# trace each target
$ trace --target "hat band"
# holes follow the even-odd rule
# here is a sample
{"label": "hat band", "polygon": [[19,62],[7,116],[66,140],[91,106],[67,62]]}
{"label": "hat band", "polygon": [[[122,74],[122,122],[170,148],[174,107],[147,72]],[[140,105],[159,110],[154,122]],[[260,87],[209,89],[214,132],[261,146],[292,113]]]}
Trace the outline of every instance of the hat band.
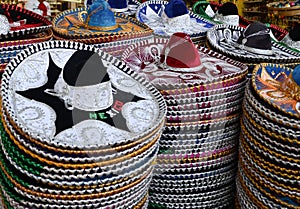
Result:
{"label": "hat band", "polygon": [[253,53],[256,54],[264,55],[268,55],[270,56],[274,54],[273,50],[267,50],[254,48],[243,45],[239,45],[239,49],[240,48]]}
{"label": "hat band", "polygon": [[128,7],[124,8],[120,8],[122,9],[115,8],[111,8],[112,11],[115,12],[124,12],[128,10]]}
{"label": "hat band", "polygon": [[219,21],[230,25],[234,25],[238,26],[239,24],[239,16],[237,15],[230,15],[224,16],[221,14],[216,13],[216,16],[215,14],[214,19],[215,21]]}
{"label": "hat band", "polygon": [[93,26],[86,24],[84,24],[85,27],[89,29],[97,30],[102,31],[108,31],[117,29],[119,26],[118,24],[117,24],[113,26],[108,26],[104,27],[98,26]]}
{"label": "hat band", "polygon": [[63,100],[67,109],[72,110],[75,108],[86,111],[98,111],[110,107],[113,103],[113,96],[112,94],[113,90],[110,81],[105,82],[94,85],[86,86],[81,87],[71,86],[66,83],[63,78],[63,71],[54,85],[54,89],[46,89],[45,92],[50,95],[55,96]]}

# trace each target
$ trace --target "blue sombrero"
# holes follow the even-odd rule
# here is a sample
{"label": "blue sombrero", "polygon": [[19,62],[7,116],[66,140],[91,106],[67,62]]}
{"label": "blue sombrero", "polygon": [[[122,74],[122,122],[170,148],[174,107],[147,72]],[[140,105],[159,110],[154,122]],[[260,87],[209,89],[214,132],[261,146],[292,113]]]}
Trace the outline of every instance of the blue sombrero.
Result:
{"label": "blue sombrero", "polygon": [[65,11],[56,16],[53,20],[53,24],[54,38],[59,39],[71,39],[74,41],[78,41],[86,43],[100,43],[135,38],[151,35],[153,31],[146,25],[128,16],[121,13],[114,13],[111,8],[107,1],[103,0],[94,0],[91,4],[87,4],[87,8],[78,8]]}

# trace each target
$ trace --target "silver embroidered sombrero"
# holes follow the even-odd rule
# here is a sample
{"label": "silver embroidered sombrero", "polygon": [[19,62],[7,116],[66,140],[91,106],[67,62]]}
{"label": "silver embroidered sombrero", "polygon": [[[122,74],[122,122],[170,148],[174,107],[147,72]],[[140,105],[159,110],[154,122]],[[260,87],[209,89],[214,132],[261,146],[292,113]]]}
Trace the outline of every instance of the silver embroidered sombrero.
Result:
{"label": "silver embroidered sombrero", "polygon": [[237,26],[227,25],[218,25],[208,31],[207,38],[209,46],[215,50],[234,59],[236,59],[248,63],[273,62],[274,63],[288,63],[299,62],[300,54],[289,49],[277,43],[272,40],[269,34],[270,30],[265,25],[258,22],[250,24],[246,29]]}
{"label": "silver embroidered sombrero", "polygon": [[175,0],[169,1],[155,0],[151,0],[143,3],[139,6],[136,15],[136,19],[143,23],[147,24],[151,28],[153,29],[156,35],[165,36],[169,37],[172,34],[176,32],[183,32],[189,34],[193,40],[198,41],[206,37],[206,32],[215,24],[211,22],[200,17],[192,12],[187,10],[185,3],[183,1]]}
{"label": "silver embroidered sombrero", "polygon": [[[155,158],[158,151],[158,140],[161,134],[166,110],[163,98],[153,86],[135,73],[123,63],[110,55],[91,46],[75,42],[59,41],[50,41],[30,46],[21,52],[8,64],[2,80],[1,103],[1,120],[0,129],[1,135],[0,150],[1,166],[0,173],[5,176],[5,180],[1,182],[1,196],[5,197],[5,207],[30,208],[73,208],[94,206],[98,208],[114,208],[122,206],[129,208],[137,207],[142,208],[147,204],[147,193]],[[14,190],[9,185],[13,185],[18,190]],[[98,68],[100,74],[94,75]],[[63,188],[64,194],[59,193]]]}

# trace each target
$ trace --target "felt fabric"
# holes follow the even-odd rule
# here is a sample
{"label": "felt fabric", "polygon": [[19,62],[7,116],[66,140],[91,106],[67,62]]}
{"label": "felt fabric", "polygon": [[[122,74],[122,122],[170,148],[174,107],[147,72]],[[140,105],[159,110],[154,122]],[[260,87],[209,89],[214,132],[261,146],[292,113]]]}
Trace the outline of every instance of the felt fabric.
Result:
{"label": "felt fabric", "polygon": [[92,5],[91,4],[87,11],[88,13],[88,25],[93,27],[109,27],[114,26],[116,25],[116,21],[114,15],[114,14],[111,10],[110,6],[106,0],[95,0]]}
{"label": "felt fabric", "polygon": [[201,65],[201,62],[198,50],[197,50],[192,41],[189,35],[179,32],[178,33],[174,33],[170,38],[169,42],[168,43],[164,48],[161,56],[161,60],[159,61],[164,62],[165,58],[166,60],[166,64],[171,67],[176,68],[190,68],[197,67]]}
{"label": "felt fabric", "polygon": [[300,65],[297,65],[293,71],[292,73],[292,77],[295,82],[299,87],[300,85]]}
{"label": "felt fabric", "polygon": [[218,10],[217,11],[218,13],[224,15],[222,16],[233,15],[238,15],[238,10],[237,6],[233,3],[229,2],[225,2],[227,3],[222,4]]}
{"label": "felt fabric", "polygon": [[289,35],[292,40],[295,41],[300,41],[300,25],[296,25],[296,26],[292,28],[293,29],[289,31]]}
{"label": "felt fabric", "polygon": [[128,4],[128,0],[108,0],[108,2],[111,8],[114,9],[122,9],[127,8]]}
{"label": "felt fabric", "polygon": [[165,6],[165,10],[164,11],[169,18],[172,18],[187,14],[188,14],[188,10],[184,1],[182,0],[170,0],[168,4]]}
{"label": "felt fabric", "polygon": [[242,44],[249,47],[259,49],[267,50],[271,50],[272,48],[271,38],[269,32],[269,30],[265,24],[259,22],[255,22],[247,26],[247,27],[243,33],[241,33],[241,35],[237,41],[237,43]]}

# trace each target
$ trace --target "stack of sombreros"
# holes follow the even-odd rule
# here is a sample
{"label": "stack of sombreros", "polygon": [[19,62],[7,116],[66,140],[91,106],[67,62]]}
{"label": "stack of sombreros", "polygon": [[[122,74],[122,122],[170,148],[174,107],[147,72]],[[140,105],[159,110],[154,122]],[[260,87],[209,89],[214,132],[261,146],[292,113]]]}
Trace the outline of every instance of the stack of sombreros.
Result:
{"label": "stack of sombreros", "polygon": [[138,7],[136,14],[136,19],[143,23],[147,24],[151,28],[154,30],[154,34],[159,36],[166,37],[170,37],[173,33],[178,32],[183,32],[189,34],[194,42],[205,42],[207,31],[216,24],[199,16],[188,10],[186,5],[183,0],[172,0],[168,1],[158,0],[151,0],[143,3]]}
{"label": "stack of sombreros", "polygon": [[155,37],[133,45],[123,52],[122,60],[133,70],[153,84],[162,94],[167,104],[167,122],[159,144],[159,152],[153,178],[150,185],[150,208],[226,208],[233,204],[235,184],[235,178],[237,167],[237,142],[239,134],[239,121],[247,71],[247,66],[203,47],[194,45],[189,35],[184,33],[175,33],[169,38]]}
{"label": "stack of sombreros", "polygon": [[42,16],[30,11],[14,5],[4,4],[0,4],[0,71],[2,75],[5,67],[10,60],[15,57],[17,53],[18,53],[29,45],[32,44],[47,41],[52,38],[51,22]]}
{"label": "stack of sombreros", "polygon": [[242,129],[239,148],[239,168],[237,180],[237,208],[291,208],[295,209],[300,207],[300,192],[299,187],[300,177],[299,173],[300,169],[300,126],[299,122],[300,116],[300,65],[294,69],[277,64],[264,63],[256,66],[253,72],[252,78],[246,88],[245,97],[243,104],[243,114],[241,128]]}
{"label": "stack of sombreros", "polygon": [[254,64],[265,62],[292,65],[295,63],[299,63],[300,59],[300,53],[294,51],[272,40],[270,34],[270,30],[265,24],[258,22],[254,22],[247,26],[247,28],[243,28],[238,26],[230,25],[215,25],[212,29],[208,31],[207,38],[207,42],[208,46],[214,50],[234,59],[248,64],[252,71]]}
{"label": "stack of sombreros", "polygon": [[[193,12],[210,21],[212,21],[216,23],[217,24],[223,24],[236,25],[245,28],[252,22],[239,15],[237,6],[233,3],[231,2],[227,2],[223,4],[219,4],[214,2],[201,1],[197,1],[193,6]],[[277,25],[266,23],[266,24],[270,29],[270,33],[274,38],[274,40],[281,40],[288,32]]]}
{"label": "stack of sombreros", "polygon": [[148,189],[152,175],[153,166],[158,150],[158,142],[165,122],[166,106],[162,96],[158,90],[119,60],[108,54],[94,47],[77,42],[61,41],[50,41],[30,46],[18,54],[6,67],[1,85],[1,130],[0,169],[1,195],[4,200],[5,208],[64,208],[99,208],[147,208],[148,198]]}
{"label": "stack of sombreros", "polygon": [[53,28],[54,38],[60,40],[66,40],[86,43],[87,44],[95,44],[118,41],[122,40],[135,39],[151,35],[154,31],[146,25],[133,18],[126,15],[120,12],[113,12],[109,3],[105,0],[95,0],[90,3],[87,1],[86,7],[67,10],[57,15],[53,20]]}

